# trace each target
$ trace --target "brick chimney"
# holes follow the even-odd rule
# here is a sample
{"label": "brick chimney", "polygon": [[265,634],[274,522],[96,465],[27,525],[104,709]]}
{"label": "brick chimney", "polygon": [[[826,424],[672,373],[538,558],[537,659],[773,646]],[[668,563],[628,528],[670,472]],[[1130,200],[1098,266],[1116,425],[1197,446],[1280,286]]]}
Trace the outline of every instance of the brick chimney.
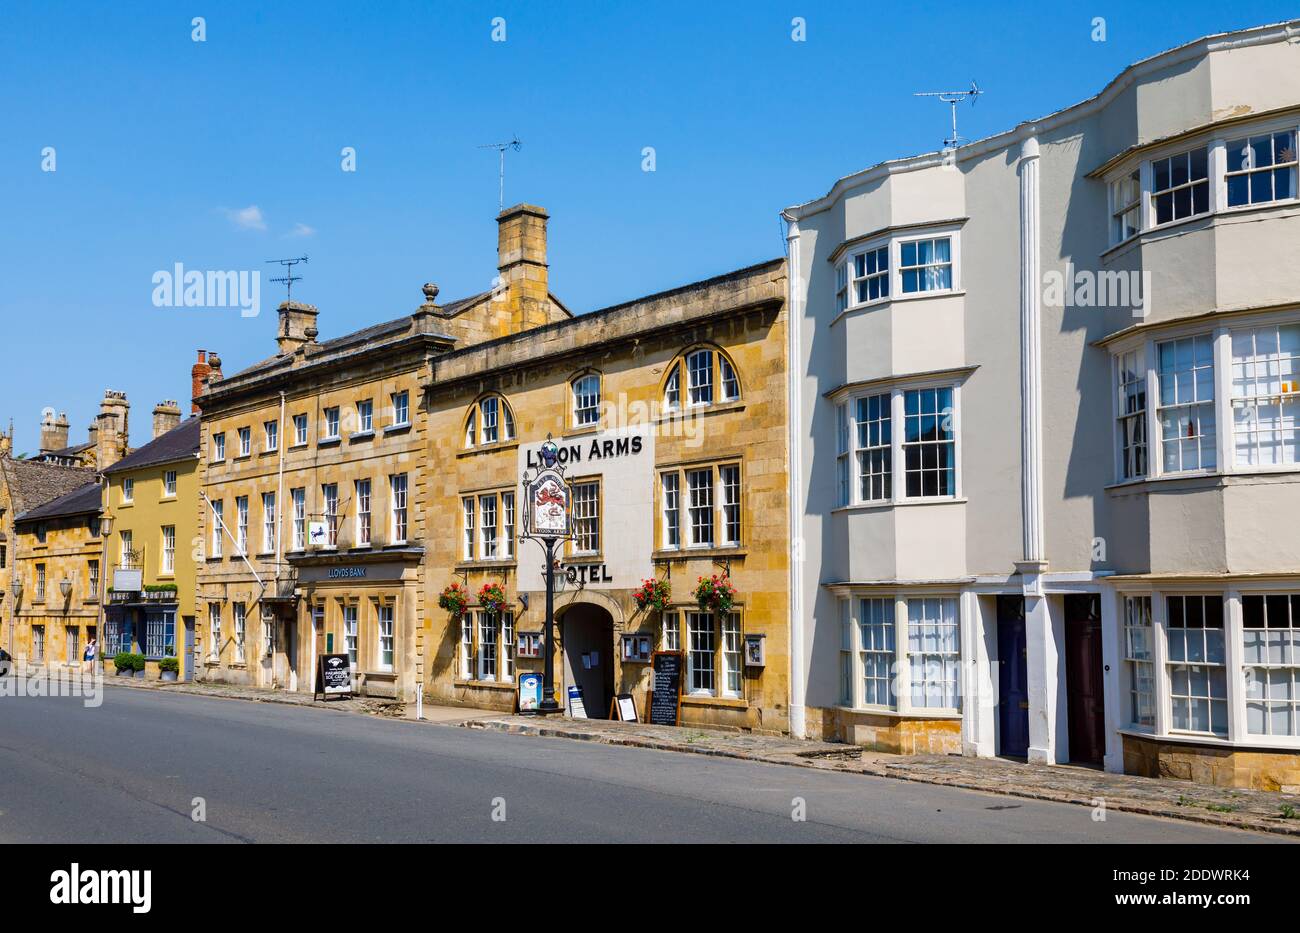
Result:
{"label": "brick chimney", "polygon": [[40,451],[42,455],[65,449],[69,446],[69,424],[66,413],[61,413],[56,416],[54,409],[48,408],[43,411],[40,429]]}
{"label": "brick chimney", "polygon": [[178,403],[173,400],[165,400],[156,405],[152,412],[153,422],[152,438],[156,440],[163,435],[176,428],[181,423],[181,410]]}
{"label": "brick chimney", "polygon": [[106,389],[96,421],[96,467],[101,470],[108,468],[127,455],[129,444],[129,404],[125,393]]}
{"label": "brick chimney", "polygon": [[191,397],[192,401],[191,408],[191,414],[196,415],[200,413],[200,407],[198,399],[206,389],[207,380],[212,370],[207,358],[208,351],[200,349],[197,353],[197,361],[192,367],[191,374],[192,380]]}
{"label": "brick chimney", "polygon": [[499,226],[498,266],[501,284],[507,291],[507,300],[510,304],[510,334],[547,324],[548,282],[548,266],[546,260],[548,212],[541,207],[520,203],[501,212],[497,218]]}
{"label": "brick chimney", "polygon": [[296,302],[285,301],[278,307],[279,327],[277,342],[280,354],[291,354],[306,344],[315,342],[318,332],[316,325],[319,310],[314,306]]}

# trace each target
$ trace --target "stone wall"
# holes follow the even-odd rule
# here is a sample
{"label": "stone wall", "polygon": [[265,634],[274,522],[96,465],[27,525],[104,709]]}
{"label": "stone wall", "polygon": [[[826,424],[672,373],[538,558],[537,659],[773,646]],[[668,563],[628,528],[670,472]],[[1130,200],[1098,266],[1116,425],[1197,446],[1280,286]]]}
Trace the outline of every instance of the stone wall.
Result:
{"label": "stone wall", "polygon": [[1123,735],[1124,773],[1148,777],[1181,780],[1224,787],[1238,787],[1300,794],[1300,754],[1280,751],[1218,747]]}
{"label": "stone wall", "polygon": [[823,741],[842,741],[880,752],[909,755],[920,754],[962,754],[961,719],[917,719],[881,714],[864,713],[843,709],[810,707],[807,712],[808,738]]}

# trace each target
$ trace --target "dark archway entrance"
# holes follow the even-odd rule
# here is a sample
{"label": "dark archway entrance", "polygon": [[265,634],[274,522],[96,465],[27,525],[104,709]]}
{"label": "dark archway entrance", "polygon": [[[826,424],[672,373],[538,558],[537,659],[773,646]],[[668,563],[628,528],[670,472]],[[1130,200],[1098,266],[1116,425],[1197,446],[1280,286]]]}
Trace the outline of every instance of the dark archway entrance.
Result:
{"label": "dark archway entrance", "polygon": [[607,718],[611,700],[614,693],[614,655],[613,620],[608,611],[596,605],[577,603],[566,608],[559,620],[564,662],[564,689],[561,698],[567,712],[567,688],[571,685],[580,686],[583,691],[585,708],[588,718]]}

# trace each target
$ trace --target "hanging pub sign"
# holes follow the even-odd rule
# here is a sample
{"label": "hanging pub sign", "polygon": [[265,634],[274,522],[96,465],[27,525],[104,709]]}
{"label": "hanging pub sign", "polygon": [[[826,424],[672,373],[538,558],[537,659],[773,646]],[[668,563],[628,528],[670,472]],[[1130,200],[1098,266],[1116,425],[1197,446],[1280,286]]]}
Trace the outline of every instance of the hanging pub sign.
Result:
{"label": "hanging pub sign", "polygon": [[569,489],[561,473],[553,468],[544,468],[527,485],[527,506],[525,514],[528,535],[541,538],[564,538],[569,536]]}

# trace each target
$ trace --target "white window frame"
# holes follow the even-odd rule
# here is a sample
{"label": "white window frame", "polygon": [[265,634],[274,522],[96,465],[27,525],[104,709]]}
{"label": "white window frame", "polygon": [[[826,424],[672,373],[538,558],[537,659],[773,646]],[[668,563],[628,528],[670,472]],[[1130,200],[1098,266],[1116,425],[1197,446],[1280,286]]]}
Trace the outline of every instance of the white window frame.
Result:
{"label": "white window frame", "polygon": [[[1230,360],[1231,395],[1229,399],[1231,427],[1232,468],[1247,471],[1278,469],[1294,469],[1300,466],[1300,319],[1231,328],[1228,333]],[[1276,433],[1280,459],[1265,464],[1261,458],[1261,437],[1266,433]],[[1258,412],[1261,406],[1275,406],[1277,410],[1277,429],[1273,432],[1266,432],[1260,428]],[[1255,371],[1254,390],[1251,394],[1239,393],[1244,381],[1242,372],[1246,366]],[[1238,458],[1243,449],[1242,434],[1254,435],[1250,449],[1255,462],[1243,462]],[[1275,351],[1261,353],[1259,349],[1260,336],[1270,330],[1274,339]],[[1251,340],[1251,354],[1238,357],[1238,342],[1246,338]],[[1239,412],[1254,414],[1249,423],[1254,425],[1254,430],[1244,430],[1244,424],[1238,417]],[[1286,432],[1283,427],[1289,415],[1292,425],[1290,445],[1285,440]],[[1282,349],[1284,334],[1292,335],[1290,353]],[[1291,451],[1291,460],[1285,459],[1288,445]],[[1266,371],[1262,378],[1257,374],[1261,367]],[[1260,381],[1266,382],[1264,391],[1259,390]],[[1274,381],[1278,391],[1272,391]]]}
{"label": "white window frame", "polygon": [[132,503],[134,500],[134,490],[135,482],[133,477],[125,477],[122,482],[122,503]]}
{"label": "white window frame", "polygon": [[[1241,592],[1242,640],[1241,670],[1244,698],[1241,731],[1253,741],[1261,738],[1272,742],[1300,744],[1300,593],[1283,587],[1261,592]],[[1275,731],[1271,709],[1274,705],[1289,708],[1290,732]],[[1247,600],[1259,600],[1259,608],[1266,627],[1247,626]],[[1261,708],[1265,730],[1256,732],[1251,729],[1252,707]],[[1269,693],[1281,683],[1287,684],[1287,697],[1273,696]],[[1252,649],[1256,658],[1263,656],[1266,660],[1251,660]]]}
{"label": "white window frame", "polygon": [[355,525],[355,539],[357,547],[367,547],[371,545],[372,539],[372,481],[368,478],[354,480],[354,493],[356,500]]}
{"label": "white window frame", "polygon": [[501,492],[501,512],[502,532],[501,536],[502,552],[502,559],[513,560],[515,555],[516,518],[515,503],[515,494],[511,492]]}
{"label": "white window frame", "polygon": [[263,532],[262,553],[267,554],[277,553],[278,548],[278,530],[277,497],[275,492],[266,492],[262,494]]}
{"label": "white window frame", "polygon": [[295,446],[305,446],[308,442],[309,420],[307,414],[303,413],[293,415],[293,421],[295,433]]}
{"label": "white window frame", "polygon": [[390,398],[393,411],[393,419],[392,428],[405,427],[410,426],[409,391],[403,390],[391,394]]}
{"label": "white window frame", "polygon": [[[1151,417],[1151,387],[1145,344],[1112,354],[1113,373],[1112,377],[1116,447],[1115,475],[1118,482],[1146,479],[1151,473],[1152,444],[1149,432]],[[1126,456],[1126,444],[1130,437],[1134,438],[1131,458]],[[1142,406],[1130,408],[1130,400],[1136,406],[1140,397]],[[1124,378],[1126,373],[1137,376],[1131,379]]]}
{"label": "white window frame", "polygon": [[[603,545],[602,486],[600,479],[585,479],[572,482],[572,514],[574,530],[571,553],[575,555],[595,555],[601,553]],[[588,490],[592,490],[590,500],[586,498]]]}
{"label": "white window frame", "polygon": [[249,496],[244,496],[236,497],[236,511],[237,523],[236,536],[237,554],[245,557],[248,553],[249,511]]}
{"label": "white window frame", "polygon": [[479,560],[497,560],[499,555],[498,542],[498,501],[495,493],[478,495],[479,533]]}
{"label": "white window frame", "polygon": [[472,561],[476,559],[477,532],[477,502],[475,496],[463,496],[462,501],[462,559],[466,561]]}
{"label": "white window frame", "polygon": [[278,451],[279,446],[279,424],[278,420],[272,420],[263,423],[264,435],[264,452],[270,452]]}
{"label": "white window frame", "polygon": [[209,602],[208,607],[208,636],[209,658],[213,660],[219,660],[221,649],[221,605],[216,602]]}
{"label": "white window frame", "polygon": [[306,488],[299,487],[291,490],[291,497],[293,512],[293,551],[303,551],[306,547],[307,524],[306,517]]}
{"label": "white window frame", "polygon": [[322,413],[325,426],[325,430],[320,440],[325,441],[334,441],[340,439],[340,410],[338,406],[330,406],[324,408]]}
{"label": "white window frame", "polygon": [[232,604],[234,641],[234,661],[238,664],[245,664],[247,660],[246,633],[247,615],[247,606],[241,602],[236,602]]}
{"label": "white window frame", "polygon": [[326,548],[336,548],[338,544],[338,483],[326,483],[321,485],[322,499],[322,513],[327,529]]}
{"label": "white window frame", "polygon": [[238,429],[239,457],[246,457],[251,456],[251,427],[242,427]]}
{"label": "white window frame", "polygon": [[211,511],[213,516],[213,522],[211,542],[211,557],[220,559],[223,555],[224,534],[226,530],[224,526],[224,500],[210,500]]}
{"label": "white window frame", "polygon": [[349,658],[349,666],[354,671],[358,669],[359,663],[359,604],[351,603],[341,606],[345,652]]}
{"label": "white window frame", "polygon": [[601,377],[596,373],[585,373],[574,378],[570,384],[572,422],[575,427],[588,427],[600,425]]}
{"label": "white window frame", "polygon": [[[956,294],[962,292],[962,224],[947,223],[896,232],[873,237],[849,249],[836,264],[836,315],[897,301],[919,300]],[[903,292],[902,246],[906,244],[945,239],[949,242],[949,262],[928,264],[950,266],[950,287],[908,292]],[[858,300],[858,284],[880,276],[879,271],[861,276],[856,275],[859,257],[863,257],[864,272],[867,254],[877,254],[881,249],[885,251],[888,267],[885,279],[888,283],[887,292],[873,298],[869,296],[864,300]]]}
{"label": "white window frame", "polygon": [[376,607],[376,668],[382,672],[390,672],[394,670],[395,650],[395,613],[393,604],[380,602]]}
{"label": "white window frame", "polygon": [[682,528],[681,473],[675,470],[660,472],[662,538],[661,547],[666,550],[678,550],[682,544]]}
{"label": "white window frame", "polygon": [[161,529],[161,559],[160,570],[162,574],[170,575],[175,573],[176,561],[176,525],[163,525]]}
{"label": "white window frame", "polygon": [[[1223,739],[1230,738],[1232,713],[1230,647],[1233,636],[1229,629],[1229,610],[1227,593],[1219,592],[1181,591],[1161,592],[1162,613],[1161,622],[1161,636],[1164,643],[1164,698],[1168,735],[1199,735]],[[1185,609],[1188,600],[1209,600],[1218,599],[1222,606],[1222,655],[1219,661],[1209,661],[1209,639],[1204,633],[1213,627],[1171,626],[1170,604],[1174,600],[1182,601]],[[1205,700],[1210,716],[1211,730],[1180,728],[1175,725],[1177,705],[1184,702],[1189,708],[1193,702]],[[1224,684],[1224,696],[1215,698],[1209,688],[1202,694],[1190,685],[1190,675],[1200,668],[1211,668],[1222,673]],[[1189,690],[1175,695],[1174,668],[1189,668]],[[1224,727],[1222,732],[1213,731],[1213,704],[1217,702],[1222,703],[1224,711]],[[1200,633],[1199,650],[1185,651],[1174,647],[1177,641],[1193,646],[1197,645],[1196,632]]]}
{"label": "white window frame", "polygon": [[369,399],[366,399],[356,402],[356,411],[358,422],[357,434],[372,434],[374,429],[373,422],[373,400]]}
{"label": "white window frame", "polygon": [[409,536],[409,515],[408,492],[409,487],[408,474],[402,473],[390,475],[390,543],[397,545],[407,543]]}
{"label": "white window frame", "polygon": [[174,498],[177,494],[177,470],[169,470],[164,472],[163,481],[163,496],[166,498]]}
{"label": "white window frame", "polygon": [[212,439],[213,449],[212,462],[222,462],[226,459],[225,442],[225,432],[219,432],[213,434]]}

